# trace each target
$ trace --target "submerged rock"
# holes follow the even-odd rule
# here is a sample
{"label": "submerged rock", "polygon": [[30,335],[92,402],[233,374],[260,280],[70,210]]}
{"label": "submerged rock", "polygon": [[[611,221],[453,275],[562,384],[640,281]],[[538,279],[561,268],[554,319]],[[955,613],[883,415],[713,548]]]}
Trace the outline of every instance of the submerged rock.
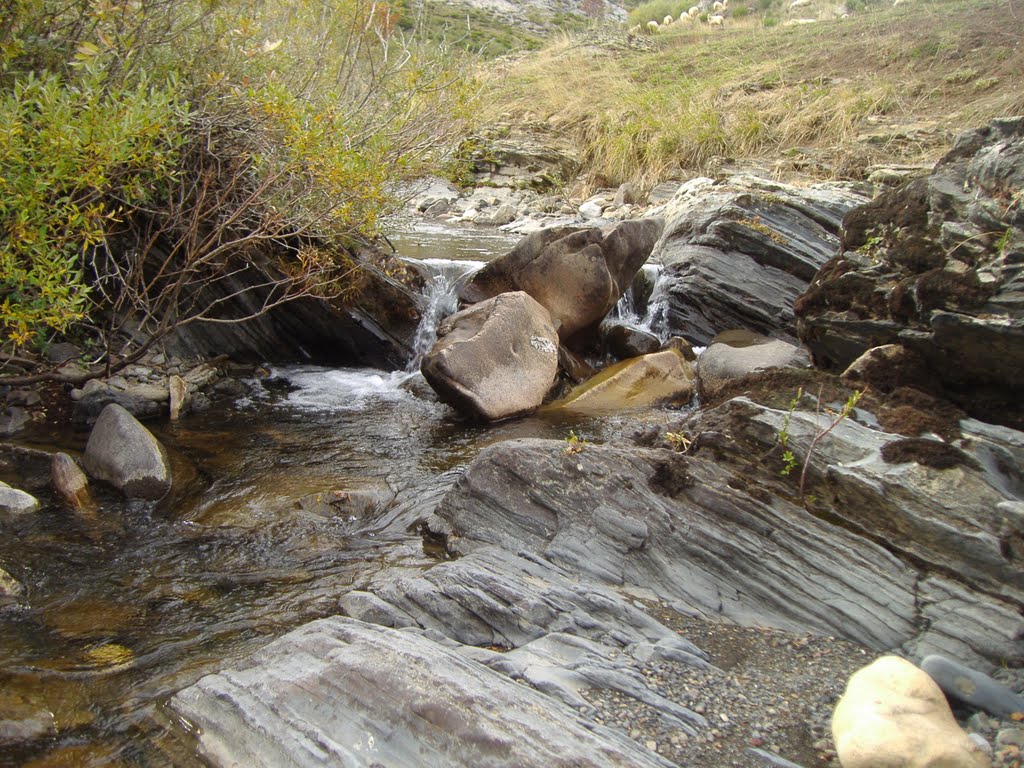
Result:
{"label": "submerged rock", "polygon": [[519,291],[500,295],[467,308],[446,319],[438,329],[438,340],[421,364],[423,376],[442,400],[472,417],[490,421],[497,421],[530,412],[538,407],[554,382],[558,367],[558,336],[546,310],[526,293]]}
{"label": "submerged rock", "polygon": [[959,727],[941,690],[927,674],[910,662],[896,656],[884,656],[851,676],[844,694],[836,707],[832,722],[832,729],[840,762],[844,768],[877,768],[882,765],[897,768],[932,768],[937,765],[964,768],[989,768],[990,760],[984,750]]}
{"label": "submerged rock", "polygon": [[365,624],[349,618],[336,617],[313,622],[273,642],[237,668],[206,677],[173,697],[171,707],[195,727],[201,753],[214,766],[321,766],[326,765],[477,766],[550,768],[571,755],[574,767],[668,768],[671,764],[612,729],[590,723],[568,707],[418,633]]}
{"label": "submerged rock", "polygon": [[60,452],[53,454],[51,460],[51,482],[56,493],[70,506],[77,509],[89,507],[92,503],[88,485],[88,478],[72,457],[65,453]]}
{"label": "submerged rock", "polygon": [[83,457],[83,463],[91,476],[108,483],[121,491],[128,497],[155,500],[164,497],[171,487],[171,472],[165,450],[156,438],[127,411],[117,404],[110,404],[101,413],[90,435]]}

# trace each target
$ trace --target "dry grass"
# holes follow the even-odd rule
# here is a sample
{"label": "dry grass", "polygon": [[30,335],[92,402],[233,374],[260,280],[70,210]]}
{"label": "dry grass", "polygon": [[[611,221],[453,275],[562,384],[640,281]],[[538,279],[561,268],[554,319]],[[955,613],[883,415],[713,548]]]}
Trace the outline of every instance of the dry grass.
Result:
{"label": "dry grass", "polygon": [[724,29],[677,25],[652,38],[655,49],[610,53],[565,37],[513,64],[501,79],[491,79],[495,112],[515,121],[543,123],[577,146],[592,184],[603,187],[629,180],[645,188],[661,179],[710,171],[731,159],[772,161],[779,176],[798,168],[818,177],[859,178],[873,162],[929,163],[939,156],[955,133],[998,117],[1024,113],[1024,47],[1020,41],[1023,0],[917,0],[911,4],[805,25],[767,27],[755,16],[735,21]]}

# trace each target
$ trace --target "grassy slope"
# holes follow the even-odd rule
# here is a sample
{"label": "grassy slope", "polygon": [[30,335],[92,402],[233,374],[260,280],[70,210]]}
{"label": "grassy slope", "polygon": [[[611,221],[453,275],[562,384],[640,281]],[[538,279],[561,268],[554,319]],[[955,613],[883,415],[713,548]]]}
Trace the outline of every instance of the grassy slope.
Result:
{"label": "grassy slope", "polygon": [[711,171],[722,166],[723,159],[760,162],[781,177],[798,173],[814,177],[859,178],[870,165],[881,163],[929,163],[941,154],[954,134],[997,117],[1024,113],[1024,2],[1017,0],[915,0],[897,8],[883,6],[839,19],[804,25],[766,27],[755,14],[719,29],[677,25],[651,39],[649,48],[615,52],[585,44],[585,40],[564,38],[520,60],[490,78],[493,114],[511,115],[513,122],[541,125],[578,147],[591,184],[603,187],[631,180],[644,188],[661,179]]}

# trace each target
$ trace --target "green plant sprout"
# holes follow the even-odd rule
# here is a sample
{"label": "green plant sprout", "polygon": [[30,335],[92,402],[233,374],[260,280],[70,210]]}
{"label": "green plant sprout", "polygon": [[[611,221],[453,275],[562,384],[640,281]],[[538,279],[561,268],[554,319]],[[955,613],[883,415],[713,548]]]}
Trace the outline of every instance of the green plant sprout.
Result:
{"label": "green plant sprout", "polygon": [[564,453],[567,455],[575,455],[582,452],[586,445],[586,440],[582,437],[576,434],[574,430],[570,430],[569,434],[565,439]]}
{"label": "green plant sprout", "polygon": [[[802,505],[805,499],[805,489],[806,477],[812,454],[818,443],[850,415],[863,395],[863,391],[855,390],[848,398],[846,402],[838,413],[826,408],[826,412],[833,417],[832,421],[815,435],[811,442],[805,457],[799,481],[799,500]],[[819,390],[817,402],[820,410],[821,402],[821,391]]]}
{"label": "green plant sprout", "polygon": [[680,432],[667,432],[665,435],[665,440],[675,452],[684,453],[688,452],[693,442],[693,440]]}

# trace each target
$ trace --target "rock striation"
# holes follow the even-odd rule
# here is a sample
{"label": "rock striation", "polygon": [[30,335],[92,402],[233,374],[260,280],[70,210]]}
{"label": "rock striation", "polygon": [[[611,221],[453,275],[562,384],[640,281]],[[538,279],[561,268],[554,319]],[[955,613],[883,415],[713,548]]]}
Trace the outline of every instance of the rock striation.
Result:
{"label": "rock striation", "polygon": [[869,200],[865,190],[851,185],[822,185],[804,189],[739,175],[718,183],[702,177],[683,184],[664,208],[665,229],[652,254],[652,260],[664,265],[669,304],[662,331],[664,335],[681,335],[694,344],[707,345],[719,331],[740,328],[772,336],[795,336],[792,304],[838,247],[840,222],[847,211]]}
{"label": "rock striation", "polygon": [[840,252],[825,264],[796,304],[800,338],[812,349],[817,365],[840,371],[874,346],[898,344],[920,358],[919,378],[978,418],[1020,428],[1024,422],[1019,400],[1019,372],[1024,365],[1024,206],[1020,191],[1024,185],[1024,117],[996,121],[986,128],[964,134],[927,177],[909,182],[846,214]]}
{"label": "rock striation", "polygon": [[516,768],[571,765],[581,768],[669,768],[672,764],[613,729],[594,725],[566,706],[414,631],[398,631],[338,616],[313,622],[271,643],[241,667],[206,677],[173,698],[171,707],[195,727],[202,755],[213,765],[282,766],[371,765],[433,766],[486,766]]}

